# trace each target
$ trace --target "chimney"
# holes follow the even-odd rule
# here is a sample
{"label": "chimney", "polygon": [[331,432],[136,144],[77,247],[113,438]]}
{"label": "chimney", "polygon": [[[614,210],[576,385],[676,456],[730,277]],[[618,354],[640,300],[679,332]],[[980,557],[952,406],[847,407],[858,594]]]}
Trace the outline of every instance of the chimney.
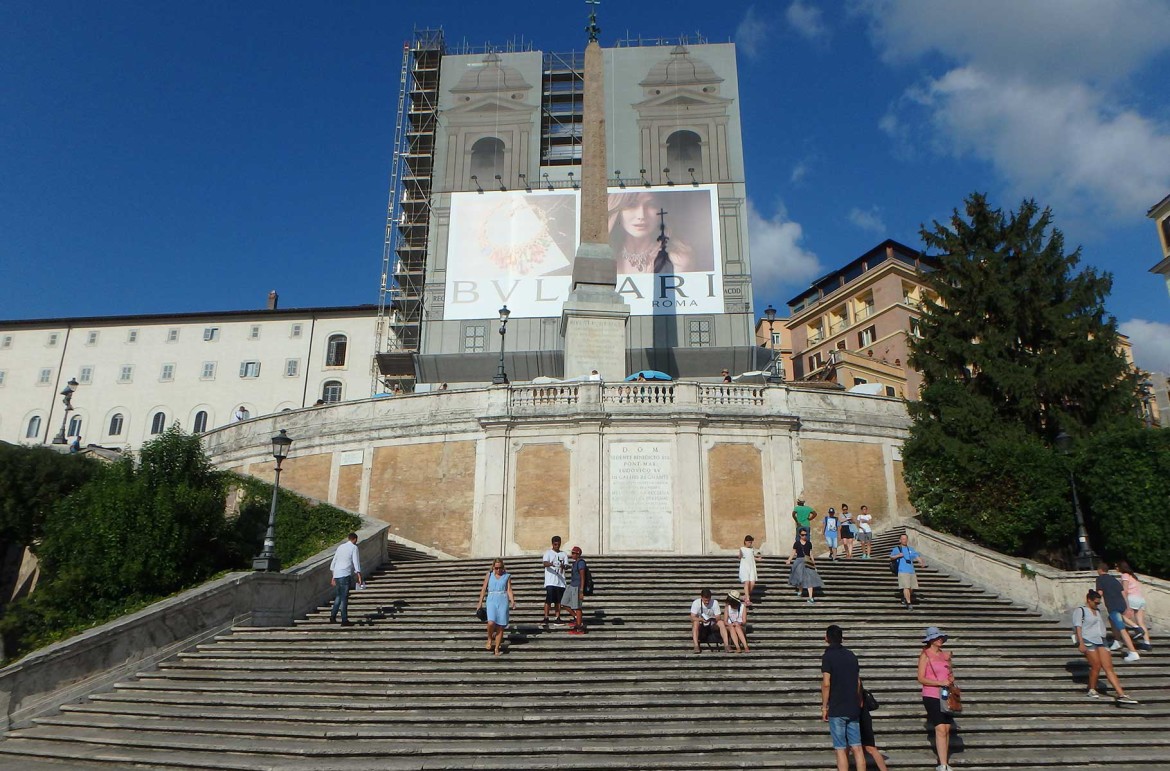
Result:
{"label": "chimney", "polygon": [[268,293],[267,302],[267,310],[272,311],[278,309],[278,296],[277,291],[273,290]]}

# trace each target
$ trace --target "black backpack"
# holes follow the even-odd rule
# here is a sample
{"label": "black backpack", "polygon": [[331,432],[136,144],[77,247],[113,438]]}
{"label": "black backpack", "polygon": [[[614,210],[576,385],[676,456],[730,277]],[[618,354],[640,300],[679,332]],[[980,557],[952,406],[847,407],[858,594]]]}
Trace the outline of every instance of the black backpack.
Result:
{"label": "black backpack", "polygon": [[585,572],[584,585],[582,589],[584,596],[590,596],[594,594],[594,582],[591,570],[586,563]]}
{"label": "black backpack", "polygon": [[[897,575],[899,571],[899,564],[902,559],[904,559],[904,552],[901,552],[899,556],[890,558],[890,569],[892,574]],[[897,547],[900,549],[902,547]]]}

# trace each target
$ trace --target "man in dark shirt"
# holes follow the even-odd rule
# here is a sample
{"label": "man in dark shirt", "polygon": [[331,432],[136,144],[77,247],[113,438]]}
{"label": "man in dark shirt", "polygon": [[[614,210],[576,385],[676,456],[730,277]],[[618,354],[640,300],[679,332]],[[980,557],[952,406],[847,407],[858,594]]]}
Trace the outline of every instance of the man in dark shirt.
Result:
{"label": "man in dark shirt", "polygon": [[1137,661],[1140,657],[1127,630],[1123,615],[1128,606],[1121,582],[1115,577],[1109,574],[1109,565],[1103,561],[1098,563],[1096,585],[1097,591],[1103,596],[1107,612],[1114,634],[1114,641],[1109,650],[1118,650],[1123,642],[1128,651],[1125,656],[1125,662]]}
{"label": "man in dark shirt", "polygon": [[843,645],[843,630],[836,624],[828,626],[824,639],[828,646],[822,657],[822,683],[821,688],[822,720],[828,722],[839,771],[849,771],[848,751],[852,751],[857,768],[864,769],[866,765],[860,734],[861,690],[859,666],[856,656]]}

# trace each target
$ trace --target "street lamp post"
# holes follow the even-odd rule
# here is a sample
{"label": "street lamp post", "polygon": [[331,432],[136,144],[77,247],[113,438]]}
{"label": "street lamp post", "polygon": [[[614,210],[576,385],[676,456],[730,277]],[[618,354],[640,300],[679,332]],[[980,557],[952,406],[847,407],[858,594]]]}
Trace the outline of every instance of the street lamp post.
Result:
{"label": "street lamp post", "polygon": [[1153,385],[1152,381],[1146,380],[1139,385],[1142,405],[1142,414],[1145,427],[1149,429],[1153,427],[1153,412],[1151,403],[1152,399]]}
{"label": "street lamp post", "polygon": [[[1077,551],[1074,563],[1077,570],[1091,570],[1097,558],[1090,545],[1083,514],[1079,501],[1074,474],[1070,465],[1068,471],[1074,506],[1075,519],[1077,530]],[[1055,439],[1055,447],[1061,455],[1067,456],[1070,452],[1072,439],[1070,435],[1062,431]]]}
{"label": "street lamp post", "polygon": [[767,383],[779,383],[783,382],[783,376],[777,371],[779,352],[776,346],[774,331],[774,324],[776,319],[777,311],[770,303],[763,313],[768,324],[769,332],[769,345],[772,350],[772,359],[769,365],[769,373],[766,377]]}
{"label": "street lamp post", "polygon": [[275,524],[281,467],[283,460],[287,457],[293,440],[287,436],[286,430],[281,429],[278,435],[273,436],[271,440],[272,454],[276,461],[275,470],[275,479],[270,509],[268,525],[263,544],[263,550],[261,554],[253,559],[253,567],[254,571],[276,572],[280,571],[280,563],[275,552]]}
{"label": "street lamp post", "polygon": [[64,389],[60,393],[64,407],[64,415],[59,433],[52,439],[52,444],[59,445],[67,444],[66,429],[70,413],[73,409],[72,404],[72,397],[79,383],[75,378],[71,378]]}
{"label": "street lamp post", "polygon": [[500,329],[499,327],[500,341],[500,352],[497,372],[493,377],[491,382],[495,385],[508,384],[509,382],[505,369],[505,363],[504,359],[505,351],[505,346],[506,326],[510,315],[510,311],[505,304],[499,311]]}

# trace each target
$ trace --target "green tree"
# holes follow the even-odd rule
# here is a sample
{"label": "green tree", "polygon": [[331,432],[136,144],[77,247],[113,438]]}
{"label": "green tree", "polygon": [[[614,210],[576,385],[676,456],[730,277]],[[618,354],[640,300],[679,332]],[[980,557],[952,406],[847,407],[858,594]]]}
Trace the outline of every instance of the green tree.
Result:
{"label": "green tree", "polygon": [[1072,541],[1071,500],[1062,462],[1052,451],[1052,441],[1063,431],[1079,438],[1135,425],[1137,378],[1120,351],[1116,322],[1104,309],[1112,277],[1080,266],[1080,249],[1067,254],[1062,233],[1053,226],[1052,212],[1026,199],[1015,213],[993,209],[981,193],[966,198],[963,215],[956,209],[947,226],[936,221],[920,234],[939,267],[924,280],[938,299],[926,299],[920,323],[921,337],[912,341],[910,364],[923,374],[920,401],[911,403],[912,433],[903,450],[910,498],[927,524],[1013,554],[1050,554]]}
{"label": "green tree", "polygon": [[64,454],[45,447],[26,447],[0,443],[0,544],[30,545],[41,537],[44,523],[53,505],[88,481],[99,469],[98,463],[90,458],[75,454]]}

